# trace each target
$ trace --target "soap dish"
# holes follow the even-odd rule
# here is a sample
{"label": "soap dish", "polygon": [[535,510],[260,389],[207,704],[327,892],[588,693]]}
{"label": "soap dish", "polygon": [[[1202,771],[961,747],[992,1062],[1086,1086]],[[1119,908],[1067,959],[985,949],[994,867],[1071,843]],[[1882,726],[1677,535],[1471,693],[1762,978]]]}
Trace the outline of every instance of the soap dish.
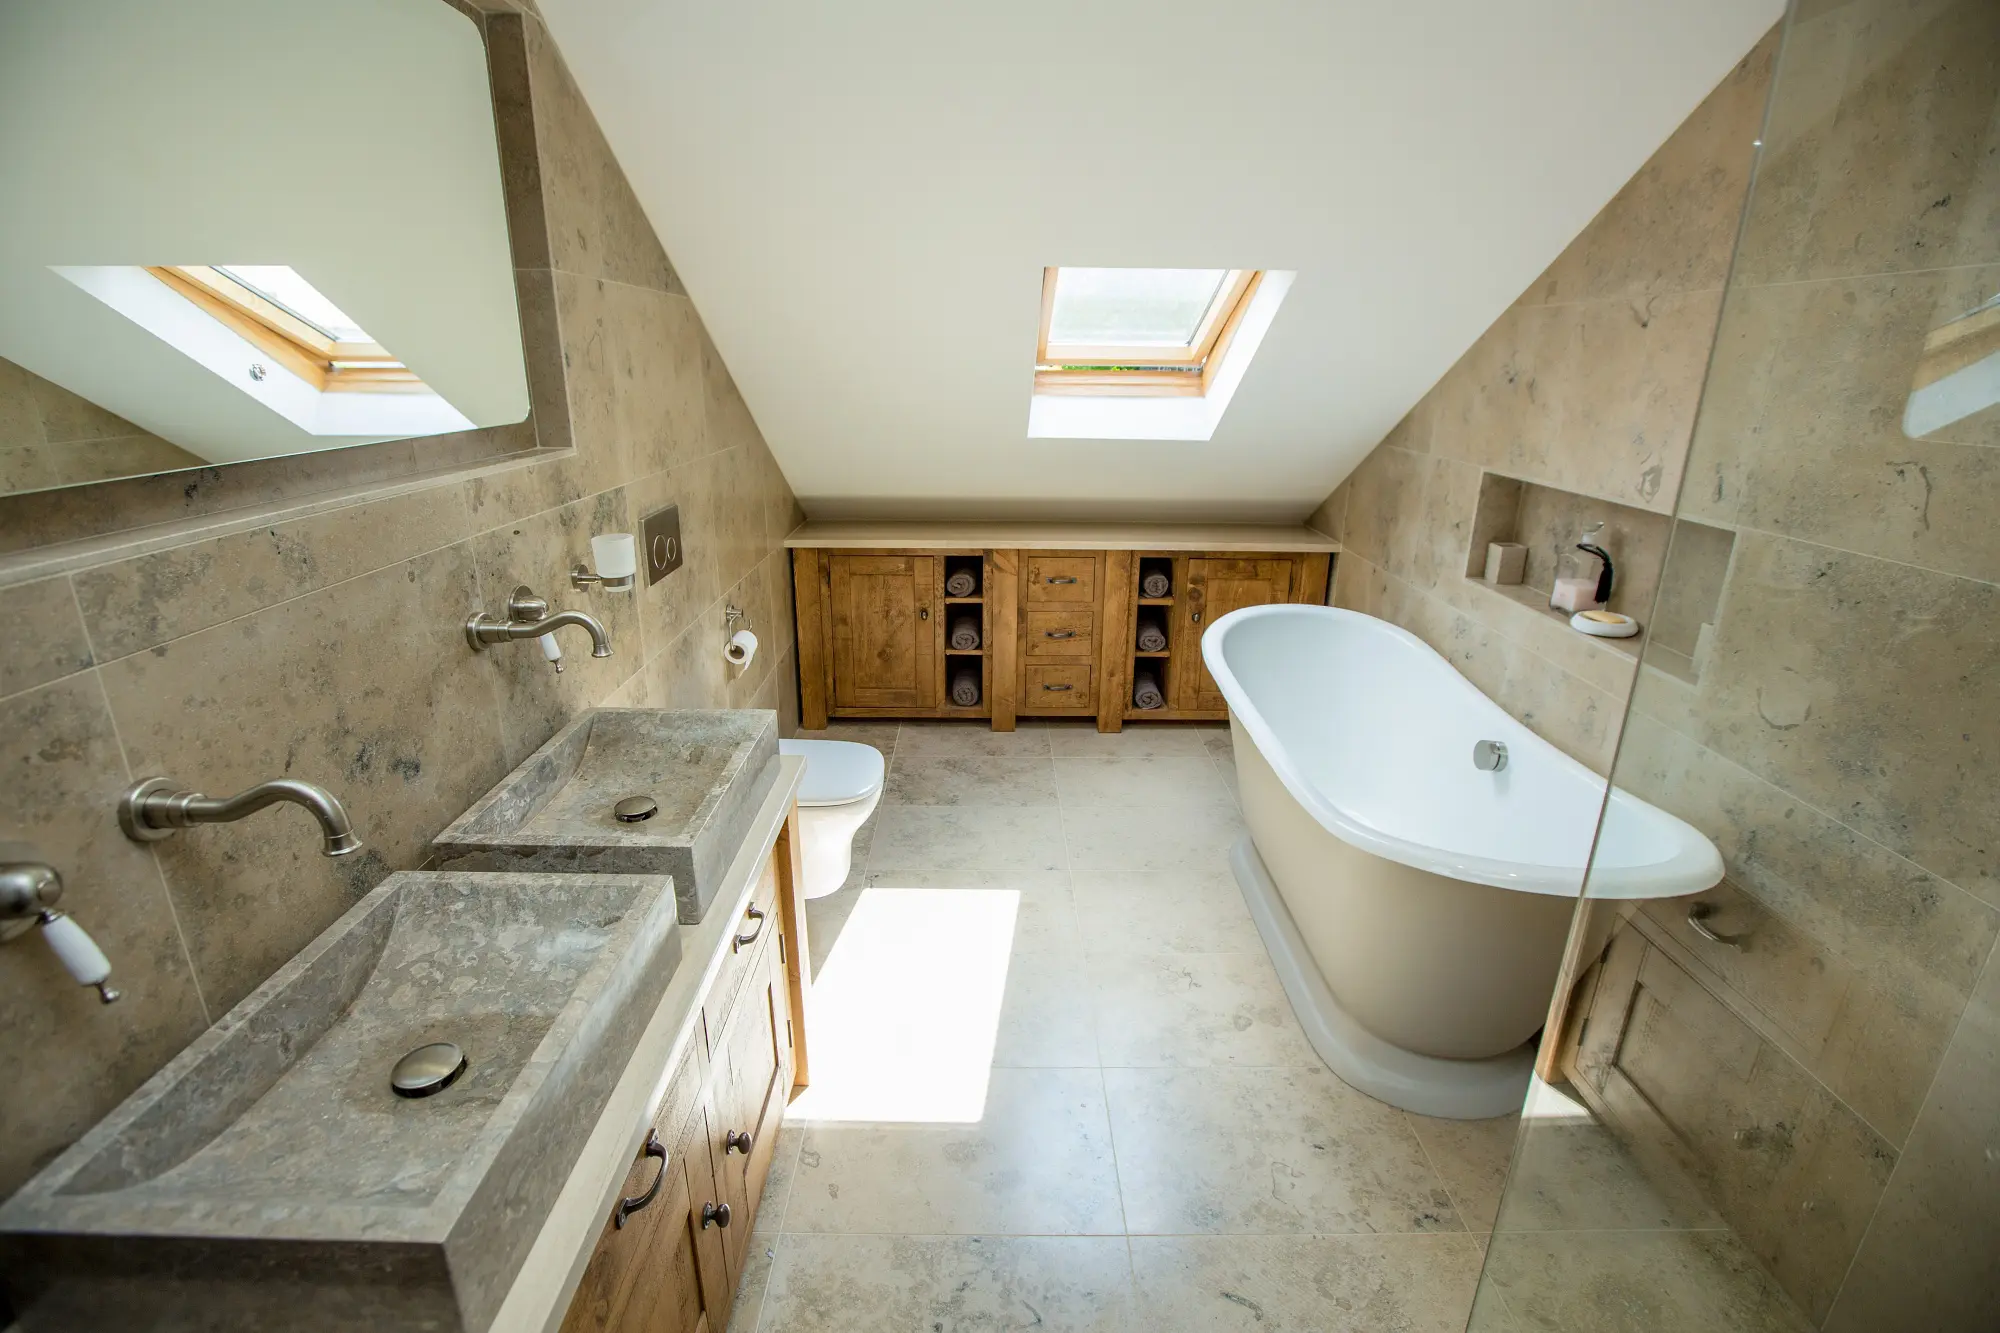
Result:
{"label": "soap dish", "polygon": [[1580,611],[1573,615],[1569,622],[1572,628],[1591,636],[1611,638],[1628,638],[1638,635],[1640,627],[1635,619],[1622,614],[1599,609]]}

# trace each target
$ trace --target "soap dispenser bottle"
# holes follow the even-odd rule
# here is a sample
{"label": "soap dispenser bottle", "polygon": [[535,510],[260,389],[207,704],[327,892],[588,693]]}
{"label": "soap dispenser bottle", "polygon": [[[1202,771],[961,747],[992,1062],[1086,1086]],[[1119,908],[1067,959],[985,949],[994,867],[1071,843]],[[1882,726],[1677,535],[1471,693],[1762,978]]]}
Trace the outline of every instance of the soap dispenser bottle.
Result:
{"label": "soap dispenser bottle", "polygon": [[1599,522],[1586,527],[1572,548],[1559,551],[1549,602],[1551,609],[1568,614],[1600,608],[1609,602],[1615,572],[1610,556],[1597,541],[1605,523]]}

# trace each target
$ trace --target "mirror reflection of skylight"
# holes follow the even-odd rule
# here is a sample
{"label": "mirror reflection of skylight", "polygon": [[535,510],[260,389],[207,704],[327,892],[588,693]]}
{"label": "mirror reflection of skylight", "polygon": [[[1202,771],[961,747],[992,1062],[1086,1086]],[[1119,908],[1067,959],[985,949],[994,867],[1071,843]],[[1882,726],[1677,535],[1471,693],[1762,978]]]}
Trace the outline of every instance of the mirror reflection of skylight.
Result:
{"label": "mirror reflection of skylight", "polygon": [[1048,343],[1068,345],[1110,344],[1128,347],[1186,347],[1193,343],[1205,316],[1231,271],[1220,269],[1083,268],[1063,266],[1059,271],[1050,314]]}
{"label": "mirror reflection of skylight", "polygon": [[347,315],[292,268],[284,265],[215,265],[216,269],[337,341],[366,343],[375,341]]}

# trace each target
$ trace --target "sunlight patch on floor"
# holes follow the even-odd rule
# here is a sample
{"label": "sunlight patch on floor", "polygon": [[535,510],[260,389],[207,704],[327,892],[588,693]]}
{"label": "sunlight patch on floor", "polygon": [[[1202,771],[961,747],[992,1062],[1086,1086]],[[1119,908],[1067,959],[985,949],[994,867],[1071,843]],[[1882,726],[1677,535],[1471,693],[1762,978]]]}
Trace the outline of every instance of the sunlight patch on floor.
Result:
{"label": "sunlight patch on floor", "polygon": [[1545,1082],[1538,1075],[1532,1077],[1522,1116],[1530,1120],[1591,1121],[1595,1119],[1584,1105]]}
{"label": "sunlight patch on floor", "polygon": [[1020,897],[1017,890],[874,888],[864,890],[813,984],[812,1083],[788,1110],[788,1118],[806,1121],[976,1123],[983,1115]]}

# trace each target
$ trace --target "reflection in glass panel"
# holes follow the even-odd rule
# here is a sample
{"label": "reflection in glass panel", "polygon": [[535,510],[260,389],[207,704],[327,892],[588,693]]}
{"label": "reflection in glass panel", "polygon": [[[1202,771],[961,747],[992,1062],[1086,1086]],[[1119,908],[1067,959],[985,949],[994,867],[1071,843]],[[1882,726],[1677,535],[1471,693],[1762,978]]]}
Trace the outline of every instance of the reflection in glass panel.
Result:
{"label": "reflection in glass panel", "polygon": [[1192,342],[1230,271],[1221,269],[1060,268],[1051,313],[1049,343],[1067,345],[1109,345],[1139,347],[1188,347]]}

